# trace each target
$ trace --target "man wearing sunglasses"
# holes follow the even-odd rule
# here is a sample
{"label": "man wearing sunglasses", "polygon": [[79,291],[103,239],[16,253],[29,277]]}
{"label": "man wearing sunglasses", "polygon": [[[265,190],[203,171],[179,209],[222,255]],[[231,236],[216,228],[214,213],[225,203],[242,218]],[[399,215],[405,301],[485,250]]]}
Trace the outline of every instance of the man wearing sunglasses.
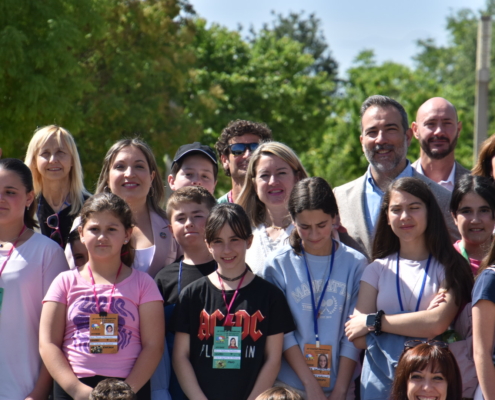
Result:
{"label": "man wearing sunglasses", "polygon": [[234,203],[241,191],[251,155],[258,146],[260,142],[272,140],[272,133],[266,124],[243,120],[236,120],[229,123],[227,127],[223,130],[215,146],[225,171],[226,175],[231,177],[232,185],[232,189],[223,196],[218,199],[218,203],[222,203],[227,202]]}

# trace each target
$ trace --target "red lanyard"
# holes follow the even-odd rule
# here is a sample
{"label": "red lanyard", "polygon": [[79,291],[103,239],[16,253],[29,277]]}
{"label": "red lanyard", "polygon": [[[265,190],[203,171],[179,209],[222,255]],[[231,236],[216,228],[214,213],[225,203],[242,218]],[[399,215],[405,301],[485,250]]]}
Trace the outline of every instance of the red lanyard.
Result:
{"label": "red lanyard", "polygon": [[[99,314],[101,314],[100,308],[97,295],[96,292],[95,286],[95,282],[89,262],[88,265],[88,269],[91,279],[92,283],[92,287],[96,303],[96,306]],[[108,303],[107,308],[107,313],[110,313],[110,308],[112,300],[115,290],[117,280],[122,268],[122,262],[121,262],[116,276],[114,284],[112,285],[112,289]]]}
{"label": "red lanyard", "polygon": [[217,275],[222,289],[222,294],[226,308],[227,308],[227,316],[225,321],[224,326],[229,326],[231,323],[232,318],[230,316],[230,311],[237,295],[240,288],[246,275],[243,276],[240,281],[229,304],[227,302],[226,295],[222,279],[219,275]]}
{"label": "red lanyard", "polygon": [[26,225],[23,225],[21,231],[13,244],[11,249],[9,251],[6,259],[3,263],[1,268],[0,269],[0,278],[2,274],[4,269],[12,254],[19,240],[26,228]]}

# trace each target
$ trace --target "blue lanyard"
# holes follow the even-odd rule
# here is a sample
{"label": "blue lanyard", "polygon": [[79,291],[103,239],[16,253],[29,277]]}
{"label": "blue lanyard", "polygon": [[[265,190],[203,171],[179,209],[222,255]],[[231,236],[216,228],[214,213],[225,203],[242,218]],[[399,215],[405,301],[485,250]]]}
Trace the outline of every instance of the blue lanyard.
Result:
{"label": "blue lanyard", "polygon": [[316,341],[316,347],[320,347],[318,328],[318,322],[319,312],[329,281],[332,272],[334,260],[335,250],[335,242],[332,238],[332,251],[329,272],[327,277],[317,305],[316,304],[315,298],[312,281],[306,257],[306,255],[302,246],[301,247],[305,263],[310,290],[311,294],[313,313],[314,329]]}
{"label": "blue lanyard", "polygon": [[[425,270],[422,284],[417,303],[415,311],[417,312],[419,309],[421,300],[424,292],[426,280],[428,273],[432,257],[430,253]],[[397,255],[396,272],[396,279],[397,293],[400,306],[402,312],[404,312],[403,303],[402,303],[400,287],[399,266],[399,261],[400,253],[399,251]]]}

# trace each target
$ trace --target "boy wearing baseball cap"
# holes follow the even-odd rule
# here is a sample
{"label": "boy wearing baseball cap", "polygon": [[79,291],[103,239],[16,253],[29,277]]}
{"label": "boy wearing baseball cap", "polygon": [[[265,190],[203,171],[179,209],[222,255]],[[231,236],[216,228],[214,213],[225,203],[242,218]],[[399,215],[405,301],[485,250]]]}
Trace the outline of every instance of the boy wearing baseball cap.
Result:
{"label": "boy wearing baseball cap", "polygon": [[170,187],[173,191],[186,186],[201,186],[208,190],[213,195],[217,181],[218,168],[216,155],[212,148],[195,141],[194,143],[181,146],[176,153],[172,164],[171,173],[168,177],[168,182]]}

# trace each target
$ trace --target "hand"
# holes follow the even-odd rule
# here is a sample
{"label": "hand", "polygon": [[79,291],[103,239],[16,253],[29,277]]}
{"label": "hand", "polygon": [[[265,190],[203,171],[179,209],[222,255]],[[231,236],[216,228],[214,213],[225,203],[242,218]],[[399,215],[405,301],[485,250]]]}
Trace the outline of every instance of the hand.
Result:
{"label": "hand", "polygon": [[369,331],[366,325],[367,314],[359,314],[355,315],[351,315],[349,321],[345,325],[345,333],[349,341],[353,342],[352,341],[359,337],[366,335]]}
{"label": "hand", "polygon": [[306,396],[307,400],[327,400],[327,398],[324,393],[322,389],[319,385],[315,378],[313,385],[312,384],[306,387],[305,386]]}
{"label": "hand", "polygon": [[334,389],[328,398],[328,400],[345,400],[347,394],[345,393],[339,393]]}
{"label": "hand", "polygon": [[89,400],[89,397],[93,389],[90,387],[86,385],[81,383],[78,387],[73,398],[75,400]]}
{"label": "hand", "polygon": [[431,310],[437,307],[442,303],[446,302],[446,295],[447,291],[445,289],[441,289],[433,299],[430,303],[427,309],[427,310]]}

